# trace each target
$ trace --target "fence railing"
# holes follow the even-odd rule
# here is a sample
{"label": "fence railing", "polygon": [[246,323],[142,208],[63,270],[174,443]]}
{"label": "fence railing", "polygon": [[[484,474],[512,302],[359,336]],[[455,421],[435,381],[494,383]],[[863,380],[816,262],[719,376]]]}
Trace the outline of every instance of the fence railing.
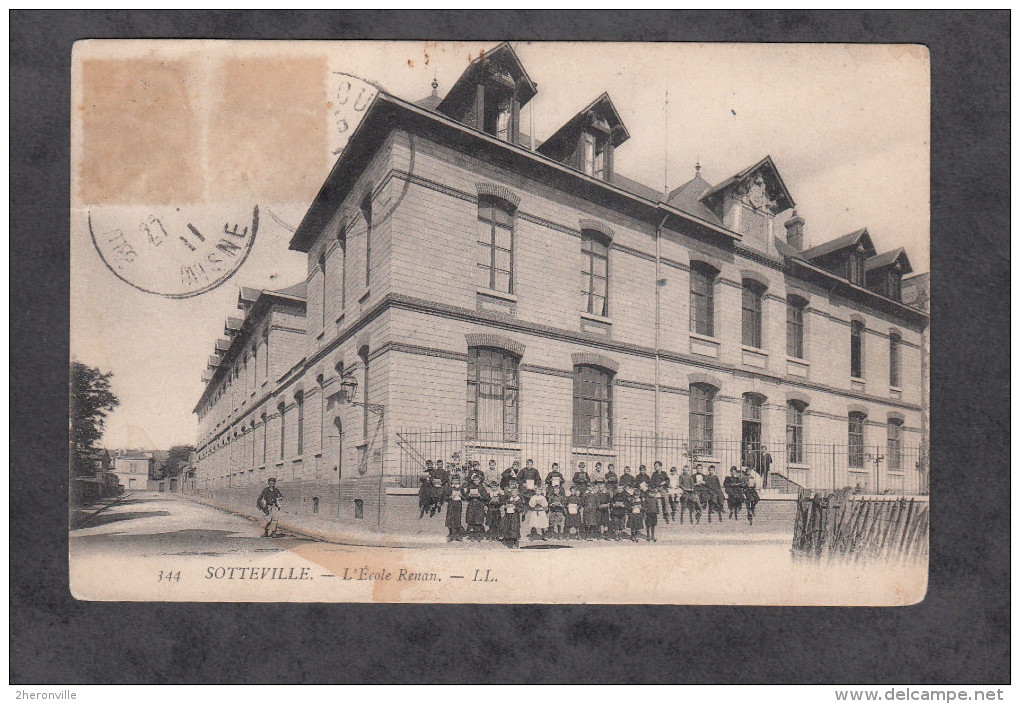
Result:
{"label": "fence railing", "polygon": [[457,461],[460,465],[476,460],[481,469],[486,470],[491,459],[500,472],[515,461],[533,460],[543,476],[555,461],[569,480],[579,461],[585,461],[590,474],[594,473],[595,462],[603,462],[603,473],[611,462],[619,475],[627,465],[635,475],[643,463],[650,474],[654,460],[663,461],[664,468],[715,464],[720,474],[725,474],[731,466],[749,466],[759,470],[767,463],[770,469],[769,488],[782,492],[796,494],[800,488],[818,491],[848,488],[857,493],[912,495],[928,494],[928,465],[921,447],[902,445],[897,453],[885,445],[854,446],[804,443],[794,446],[781,441],[754,443],[733,439],[716,439],[707,447],[701,442],[694,448],[686,437],[636,432],[615,432],[610,440],[594,446],[590,439],[559,430],[521,428],[512,442],[499,436],[467,432],[463,426],[401,429],[396,434],[396,444],[400,448],[399,477],[402,487],[416,487],[427,460]]}

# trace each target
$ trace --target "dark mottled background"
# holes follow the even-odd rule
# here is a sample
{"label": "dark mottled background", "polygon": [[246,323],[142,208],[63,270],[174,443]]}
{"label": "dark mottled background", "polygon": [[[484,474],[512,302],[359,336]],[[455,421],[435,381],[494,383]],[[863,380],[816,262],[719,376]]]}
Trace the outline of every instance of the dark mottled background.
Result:
{"label": "dark mottled background", "polygon": [[[503,682],[602,682],[1003,683],[1009,681],[1009,12],[821,12],[577,13],[192,12],[15,12],[10,13],[11,153],[11,252],[10,677],[12,683]],[[74,39],[117,37],[460,39],[595,39],[683,41],[916,42],[929,46],[932,64],[932,318],[932,553],[930,589],[924,603],[908,608],[751,608],[681,607],[104,604],[74,602],[68,591],[66,518],[70,53]],[[754,579],[754,565],[733,579]]]}

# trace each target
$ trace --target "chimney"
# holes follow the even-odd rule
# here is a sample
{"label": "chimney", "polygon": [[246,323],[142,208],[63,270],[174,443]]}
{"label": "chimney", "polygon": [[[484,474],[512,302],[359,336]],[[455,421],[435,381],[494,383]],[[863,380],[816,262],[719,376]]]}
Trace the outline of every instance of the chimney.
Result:
{"label": "chimney", "polygon": [[798,215],[796,210],[794,210],[791,218],[785,224],[787,232],[787,242],[790,246],[799,251],[803,250],[803,241],[804,219]]}

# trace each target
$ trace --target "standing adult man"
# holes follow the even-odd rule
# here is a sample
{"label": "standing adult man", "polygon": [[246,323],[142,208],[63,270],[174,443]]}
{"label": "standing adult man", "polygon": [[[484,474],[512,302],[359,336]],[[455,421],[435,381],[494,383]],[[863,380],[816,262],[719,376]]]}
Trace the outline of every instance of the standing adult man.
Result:
{"label": "standing adult man", "polygon": [[263,520],[264,526],[263,537],[275,537],[277,528],[278,515],[281,508],[282,493],[276,488],[276,480],[273,476],[268,479],[268,485],[260,494],[257,501],[257,506],[263,514]]}
{"label": "standing adult man", "polygon": [[773,460],[765,445],[762,445],[758,458],[758,471],[762,478],[762,488],[768,488],[768,478],[770,473]]}
{"label": "standing adult man", "polygon": [[663,465],[661,461],[656,460],[653,465],[654,470],[651,476],[651,482],[650,484],[656,498],[660,503],[663,520],[668,524],[670,519],[670,514],[668,504],[668,491],[670,487],[670,477],[663,469]]}

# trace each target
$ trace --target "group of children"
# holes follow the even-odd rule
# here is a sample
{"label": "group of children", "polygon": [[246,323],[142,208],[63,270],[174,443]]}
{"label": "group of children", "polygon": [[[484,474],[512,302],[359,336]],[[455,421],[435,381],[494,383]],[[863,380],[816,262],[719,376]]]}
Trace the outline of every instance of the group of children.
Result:
{"label": "group of children", "polygon": [[500,540],[509,547],[518,547],[521,539],[638,540],[641,535],[647,542],[657,542],[655,531],[660,515],[667,524],[680,512],[680,524],[686,512],[691,523],[700,522],[703,510],[707,507],[709,524],[714,512],[722,522],[722,507],[728,504],[730,520],[737,520],[741,506],[746,507],[748,522],[753,523],[755,507],[759,500],[756,474],[750,470],[739,471],[734,466],[721,484],[712,464],[706,474],[699,463],[692,474],[688,466],[679,475],[675,466],[665,473],[661,462],[655,461],[651,475],[642,464],[635,476],[628,465],[619,476],[611,463],[603,475],[601,461],[595,464],[594,477],[587,471],[585,462],[579,462],[569,487],[556,462],[544,479],[529,458],[522,469],[517,461],[500,474],[493,459],[485,473],[475,461],[462,467],[456,456],[449,466],[428,460],[419,489],[420,518],[437,515],[445,505],[448,541],[475,540]]}

